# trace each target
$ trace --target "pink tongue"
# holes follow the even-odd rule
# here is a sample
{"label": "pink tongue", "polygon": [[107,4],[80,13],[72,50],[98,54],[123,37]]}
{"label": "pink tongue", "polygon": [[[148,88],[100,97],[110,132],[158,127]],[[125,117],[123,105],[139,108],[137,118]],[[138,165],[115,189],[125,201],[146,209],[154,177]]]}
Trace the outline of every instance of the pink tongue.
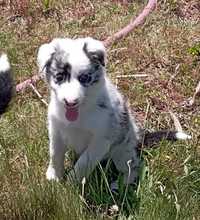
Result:
{"label": "pink tongue", "polygon": [[73,107],[75,108],[66,108],[66,112],[65,115],[68,121],[73,121],[77,120],[79,114],[78,107]]}

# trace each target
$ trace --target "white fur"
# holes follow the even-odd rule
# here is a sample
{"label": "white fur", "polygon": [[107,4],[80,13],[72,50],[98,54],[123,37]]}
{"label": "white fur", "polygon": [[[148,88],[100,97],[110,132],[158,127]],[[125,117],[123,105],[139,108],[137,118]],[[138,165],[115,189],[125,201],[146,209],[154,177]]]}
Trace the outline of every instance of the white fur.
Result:
{"label": "white fur", "polygon": [[180,131],[176,133],[176,138],[180,140],[185,140],[193,138],[191,136],[186,134],[186,133]]}
{"label": "white fur", "polygon": [[60,102],[63,102],[63,100],[67,100],[70,103],[74,102],[74,100],[79,100],[80,103],[84,97],[83,90],[81,88],[80,83],[76,80],[75,79],[69,84],[62,84],[59,89],[57,85],[51,81],[51,85],[57,92],[58,100],[59,98]]}
{"label": "white fur", "polygon": [[[48,125],[50,144],[50,163],[46,175],[48,179],[58,180],[63,177],[64,169],[64,157],[65,153],[69,148],[73,148],[76,153],[79,157],[74,167],[74,170],[68,175],[81,181],[83,177],[87,177],[95,167],[97,163],[108,156],[112,158],[118,169],[124,173],[125,182],[134,182],[137,176],[137,169],[139,165],[139,159],[136,154],[137,142],[137,128],[135,124],[131,122],[132,118],[128,112],[127,113],[129,118],[127,122],[128,130],[124,134],[120,143],[116,143],[121,134],[120,115],[124,108],[125,103],[123,98],[105,74],[105,69],[102,65],[102,78],[96,85],[86,88],[81,86],[77,79],[77,74],[89,65],[90,61],[83,50],[84,43],[88,43],[88,50],[94,52],[99,50],[103,52],[105,57],[105,49],[102,42],[89,38],[81,38],[76,40],[66,39],[57,39],[48,44],[45,44],[40,47],[38,54],[38,59],[39,69],[46,73],[45,65],[55,51],[64,51],[63,62],[65,62],[65,57],[72,67],[71,81],[58,85],[50,79],[49,85],[52,89],[51,94],[51,98],[48,110]],[[75,99],[79,99],[79,116],[77,120],[73,122],[67,120],[65,115],[64,98],[69,102]],[[132,176],[128,177],[128,168],[127,163],[130,159],[133,163],[131,175]],[[107,104],[107,109],[100,108],[96,103],[101,100]]]}
{"label": "white fur", "polygon": [[[50,161],[46,176],[49,180],[53,179],[58,180],[63,177],[64,169],[64,159],[66,151],[71,148],[76,152],[78,159],[74,167],[74,170],[69,173],[69,176],[81,181],[83,177],[87,177],[101,160],[109,157],[112,159],[117,169],[124,173],[124,181],[127,183],[133,183],[137,180],[140,158],[138,148],[138,134],[139,132],[134,119],[129,110],[123,97],[106,75],[106,71],[102,62],[101,67],[101,77],[97,84],[87,87],[82,86],[78,79],[79,74],[87,69],[94,62],[83,49],[86,42],[88,51],[93,53],[100,51],[106,56],[105,48],[102,42],[89,38],[81,38],[76,40],[68,39],[56,39],[49,43],[41,46],[38,53],[38,63],[40,71],[43,71],[50,86],[51,90],[51,98],[48,110],[48,125],[50,144],[49,148],[50,152]],[[69,63],[71,66],[70,80],[59,84],[55,81],[54,76],[61,71],[57,64],[58,60],[61,63]],[[66,117],[65,99],[68,103],[78,100],[78,105],[79,117],[74,121],[69,121]],[[191,137],[179,131],[176,135],[178,139],[187,139]],[[50,69],[44,66],[51,59]],[[93,74],[96,73],[95,67]],[[129,168],[127,163],[129,160]]]}
{"label": "white fur", "polygon": [[0,71],[3,72],[10,70],[10,66],[7,55],[6,54],[2,54],[0,57]]}

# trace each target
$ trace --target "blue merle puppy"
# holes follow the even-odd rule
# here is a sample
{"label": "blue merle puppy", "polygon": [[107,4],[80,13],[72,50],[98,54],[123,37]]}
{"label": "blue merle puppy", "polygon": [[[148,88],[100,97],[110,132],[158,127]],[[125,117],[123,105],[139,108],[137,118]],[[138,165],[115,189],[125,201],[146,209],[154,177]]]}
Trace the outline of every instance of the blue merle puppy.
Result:
{"label": "blue merle puppy", "polygon": [[[64,173],[64,163],[65,153],[71,148],[74,150],[78,158],[73,169],[68,175],[79,181],[88,176],[99,162],[110,157],[118,170],[124,174],[124,183],[133,183],[137,180],[140,161],[139,144],[142,138],[134,118],[130,112],[126,102],[122,95],[109,79],[106,73],[106,51],[102,42],[92,38],[66,39],[58,38],[49,43],[43,45],[39,48],[38,57],[39,70],[43,73],[49,85],[51,93],[50,102],[48,109],[48,121],[50,161],[46,174],[47,180],[58,180],[62,178]],[[182,132],[168,132],[169,139],[186,139],[191,137]],[[166,136],[166,132],[158,132],[153,135],[150,133],[147,134],[153,144],[153,137],[157,135],[157,141]]]}

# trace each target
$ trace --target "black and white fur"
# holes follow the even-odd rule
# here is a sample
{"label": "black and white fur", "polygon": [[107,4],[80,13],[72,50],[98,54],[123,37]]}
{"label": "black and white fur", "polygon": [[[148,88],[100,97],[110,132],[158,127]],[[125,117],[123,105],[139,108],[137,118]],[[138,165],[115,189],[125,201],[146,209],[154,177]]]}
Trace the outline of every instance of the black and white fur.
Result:
{"label": "black and white fur", "polygon": [[[134,183],[138,176],[138,170],[140,163],[140,155],[139,144],[141,141],[140,133],[125,101],[123,97],[107,76],[105,67],[106,57],[106,52],[103,43],[97,40],[90,38],[68,39],[61,39],[57,38],[48,44],[44,44],[39,48],[38,57],[38,63],[40,71],[44,73],[51,90],[51,97],[48,109],[48,125],[50,144],[50,162],[46,174],[47,179],[52,180],[58,180],[62,178],[64,173],[64,160],[66,151],[71,148],[77,153],[78,159],[75,164],[74,169],[69,175],[81,181],[83,177],[87,177],[99,162],[106,158],[111,158],[118,170],[124,174],[124,183]],[[172,132],[175,139],[186,139],[191,137],[182,132]]]}
{"label": "black and white fur", "polygon": [[9,62],[6,54],[2,54],[0,57],[0,115],[4,113],[6,110],[11,99],[12,95],[13,84],[11,74],[11,69],[10,64]]}

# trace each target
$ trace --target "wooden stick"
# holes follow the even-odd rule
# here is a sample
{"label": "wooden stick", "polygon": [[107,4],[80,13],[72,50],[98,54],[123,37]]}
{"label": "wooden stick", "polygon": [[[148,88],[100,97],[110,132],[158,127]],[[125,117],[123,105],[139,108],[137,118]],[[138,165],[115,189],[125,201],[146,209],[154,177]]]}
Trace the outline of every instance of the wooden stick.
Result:
{"label": "wooden stick", "polygon": [[109,47],[116,42],[125,37],[130,33],[137,27],[142,24],[143,24],[147,16],[155,9],[157,4],[157,0],[149,0],[148,4],[147,5],[143,10],[134,21],[134,19],[131,20],[129,24],[114,34],[107,38],[104,42],[105,47]]}
{"label": "wooden stick", "polygon": [[150,75],[146,74],[129,74],[127,75],[118,75],[115,77],[119,79],[124,78],[138,78],[147,77]]}
{"label": "wooden stick", "polygon": [[44,99],[42,96],[31,82],[29,85],[33,90],[41,101],[47,106],[48,106],[48,104]]}
{"label": "wooden stick", "polygon": [[196,98],[199,94],[200,96],[200,80],[196,88],[192,98],[189,102],[189,106],[191,106],[195,104]]}
{"label": "wooden stick", "polygon": [[22,91],[29,86],[31,85],[29,84],[35,84],[38,80],[42,79],[41,78],[39,74],[37,75],[35,75],[28,79],[24,81],[23,82],[16,85],[16,92],[18,92]]}
{"label": "wooden stick", "polygon": [[129,78],[127,79],[134,78],[147,77],[150,75],[146,74],[130,74],[126,75],[117,75],[115,78],[115,82],[117,89],[118,87],[119,79],[125,79]]}

